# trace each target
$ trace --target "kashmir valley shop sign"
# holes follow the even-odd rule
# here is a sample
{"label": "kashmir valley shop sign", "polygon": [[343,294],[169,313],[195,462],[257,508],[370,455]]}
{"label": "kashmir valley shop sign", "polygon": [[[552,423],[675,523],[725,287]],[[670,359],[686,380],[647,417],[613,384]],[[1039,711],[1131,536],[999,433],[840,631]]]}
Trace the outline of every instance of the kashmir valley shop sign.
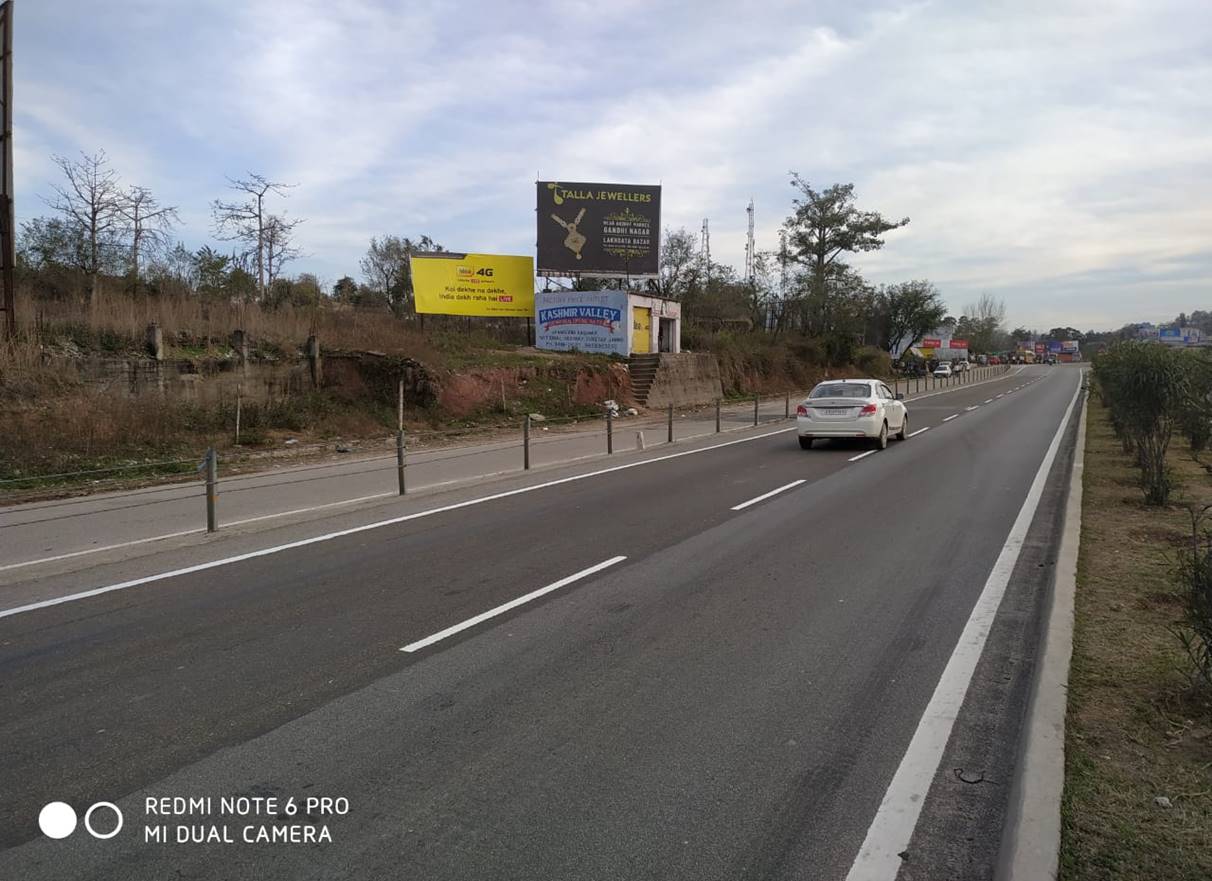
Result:
{"label": "kashmir valley shop sign", "polygon": [[539,274],[645,278],[657,276],[658,268],[660,225],[660,186],[538,181],[537,186],[537,270]]}

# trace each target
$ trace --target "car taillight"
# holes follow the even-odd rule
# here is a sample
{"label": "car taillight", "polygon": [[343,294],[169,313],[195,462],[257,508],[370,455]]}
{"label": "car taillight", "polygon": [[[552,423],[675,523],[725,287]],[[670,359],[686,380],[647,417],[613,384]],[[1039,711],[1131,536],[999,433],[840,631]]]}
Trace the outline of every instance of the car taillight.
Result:
{"label": "car taillight", "polygon": [[874,403],[869,403],[863,407],[860,411],[860,415],[869,415],[873,414],[877,412],[877,405]]}
{"label": "car taillight", "polygon": [[797,416],[805,416],[809,415],[807,407],[803,404],[799,404],[796,409]]}

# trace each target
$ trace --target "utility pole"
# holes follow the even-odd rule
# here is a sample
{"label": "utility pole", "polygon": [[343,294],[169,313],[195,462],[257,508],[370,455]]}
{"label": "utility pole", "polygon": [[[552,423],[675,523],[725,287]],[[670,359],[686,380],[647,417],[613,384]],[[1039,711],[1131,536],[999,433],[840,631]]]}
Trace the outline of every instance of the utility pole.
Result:
{"label": "utility pole", "polygon": [[0,282],[3,288],[0,304],[3,310],[3,335],[11,340],[16,338],[15,288],[15,223],[12,133],[12,42],[13,8],[12,0],[8,0],[0,6],[0,99],[3,103],[0,113]]}

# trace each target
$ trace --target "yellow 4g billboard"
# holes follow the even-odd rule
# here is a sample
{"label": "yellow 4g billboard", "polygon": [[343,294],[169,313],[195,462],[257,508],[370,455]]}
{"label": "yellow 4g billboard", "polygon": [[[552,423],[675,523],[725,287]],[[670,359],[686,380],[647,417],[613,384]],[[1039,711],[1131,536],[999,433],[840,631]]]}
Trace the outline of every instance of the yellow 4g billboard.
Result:
{"label": "yellow 4g billboard", "polygon": [[534,266],[532,257],[468,253],[439,252],[410,256],[410,262],[416,309],[418,313],[443,314],[467,316],[505,316],[532,317],[534,313]]}

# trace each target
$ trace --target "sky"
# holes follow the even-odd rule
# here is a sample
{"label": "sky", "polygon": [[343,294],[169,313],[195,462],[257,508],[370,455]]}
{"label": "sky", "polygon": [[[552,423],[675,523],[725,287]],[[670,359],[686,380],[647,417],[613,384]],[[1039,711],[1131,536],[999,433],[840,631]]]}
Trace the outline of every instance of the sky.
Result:
{"label": "sky", "polygon": [[1212,308],[1212,4],[1206,0],[1135,0],[959,2],[555,0],[457,2],[265,0],[16,0],[14,37],[14,140],[18,222],[43,214],[57,173],[50,157],[104,149],[124,183],[145,186],[181,214],[177,236],[192,248],[213,241],[210,202],[231,196],[226,180],[252,171],[296,186],[273,208],[303,220],[296,237],[305,255],[288,269],[313,272],[328,284],[357,270],[371,235],[430,236],[453,251],[533,254],[535,179],[662,184],[662,226],[697,231],[709,217],[713,260],[743,266],[747,203],[755,203],[757,247],[774,251],[793,196],[788,173],[795,170],[816,187],[853,182],[860,207],[911,223],[889,234],[883,250],[851,261],[874,284],[929,278],[957,316],[984,292],[1004,300],[1009,326],[1111,329],[1133,321],[1169,321],[1182,311]]}

